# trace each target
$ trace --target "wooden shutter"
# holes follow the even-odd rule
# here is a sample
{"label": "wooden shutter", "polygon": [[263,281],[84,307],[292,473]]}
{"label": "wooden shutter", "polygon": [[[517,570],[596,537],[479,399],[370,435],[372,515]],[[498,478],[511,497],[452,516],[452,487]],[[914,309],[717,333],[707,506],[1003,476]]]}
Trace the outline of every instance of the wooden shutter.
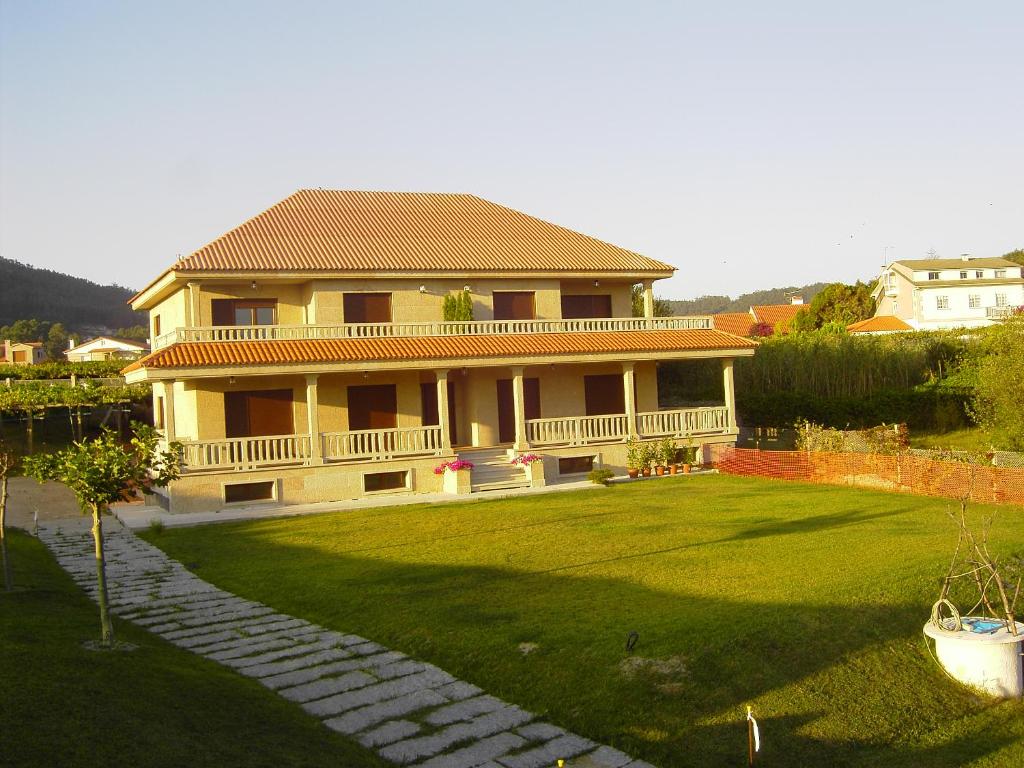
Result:
{"label": "wooden shutter", "polygon": [[586,415],[621,414],[625,412],[623,377],[617,374],[610,374],[606,375],[588,375],[584,377]]}
{"label": "wooden shutter", "polygon": [[234,300],[230,299],[211,299],[212,323],[215,326],[230,326],[235,324],[234,307]]}
{"label": "wooden shutter", "polygon": [[495,320],[526,320],[535,318],[535,309],[534,292],[493,292],[492,297]]}
{"label": "wooden shutter", "polygon": [[593,295],[561,295],[562,319],[595,318],[612,318],[612,311],[611,294],[595,294]]}
{"label": "wooden shutter", "polygon": [[293,403],[293,392],[289,389],[277,390],[227,392],[224,397],[225,415],[225,433],[228,438],[294,434]]}
{"label": "wooden shutter", "polygon": [[348,401],[348,418],[350,430],[393,429],[397,427],[397,394],[395,385],[362,385],[347,387]]}
{"label": "wooden shutter", "polygon": [[343,299],[344,323],[391,323],[391,293],[344,293]]}

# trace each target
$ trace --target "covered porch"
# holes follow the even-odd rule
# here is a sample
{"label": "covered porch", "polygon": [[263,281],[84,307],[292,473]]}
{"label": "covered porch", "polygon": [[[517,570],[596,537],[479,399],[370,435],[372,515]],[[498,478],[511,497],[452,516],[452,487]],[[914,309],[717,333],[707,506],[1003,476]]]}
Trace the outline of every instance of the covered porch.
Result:
{"label": "covered porch", "polygon": [[723,403],[712,407],[659,409],[655,361],[485,366],[477,367],[233,377],[156,382],[154,393],[157,424],[168,440],[182,443],[186,473],[246,471],[275,467],[362,464],[405,458],[452,458],[462,451],[499,447],[515,452],[608,445],[632,439],[701,438],[736,434],[732,359],[721,359]]}

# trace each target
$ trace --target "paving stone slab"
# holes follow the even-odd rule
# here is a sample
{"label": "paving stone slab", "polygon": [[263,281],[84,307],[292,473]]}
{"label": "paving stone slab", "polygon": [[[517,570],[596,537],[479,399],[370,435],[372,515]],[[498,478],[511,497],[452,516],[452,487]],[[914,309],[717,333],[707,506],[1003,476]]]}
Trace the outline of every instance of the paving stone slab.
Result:
{"label": "paving stone slab", "polygon": [[422,689],[433,688],[450,682],[454,679],[444,671],[437,670],[420,673],[381,683],[316,701],[303,704],[303,708],[312,714],[323,717],[341,714],[346,711],[400,696]]}
{"label": "paving stone slab", "polygon": [[[423,689],[405,695],[353,710],[341,716],[324,721],[327,726],[338,732],[351,735],[372,727],[380,723],[407,715],[431,707],[447,703],[447,700],[433,689]],[[390,740],[388,744],[405,736],[400,736]]]}
{"label": "paving stone slab", "polygon": [[531,723],[525,726],[518,728],[517,732],[532,741],[546,741],[566,734],[566,730],[548,723],[539,722],[537,723]]}
{"label": "paving stone slab", "polygon": [[591,768],[622,768],[633,761],[632,757],[618,750],[608,746],[601,746],[594,751],[585,756],[586,765]]}
{"label": "paving stone slab", "polygon": [[291,686],[340,673],[355,670],[365,670],[374,675],[376,667],[367,661],[380,658],[380,664],[401,658],[405,655],[397,652],[389,652],[372,657],[353,657],[345,648],[332,648],[312,654],[238,669],[244,675],[261,678],[260,682],[270,688],[275,689]]}
{"label": "paving stone slab", "polygon": [[[419,724],[404,720],[394,720],[365,733],[358,737],[358,741],[365,747],[371,748],[383,746],[416,734],[422,728]],[[330,720],[325,723],[330,726]]]}
{"label": "paving stone slab", "polygon": [[334,639],[328,639],[311,643],[303,642],[277,650],[253,656],[224,660],[224,664],[238,670],[251,666],[255,666],[295,656],[306,655],[319,650],[329,649],[335,647]]}
{"label": "paving stone slab", "polygon": [[433,758],[422,763],[420,768],[474,768],[492,759],[518,748],[526,743],[523,738],[513,733],[505,732],[488,737],[461,749]]}
{"label": "paving stone slab", "polygon": [[483,693],[482,689],[474,685],[457,679],[456,681],[438,689],[439,692],[447,698],[453,701],[457,701],[473,697]]}
{"label": "paving stone slab", "polygon": [[359,671],[353,671],[338,677],[324,678],[289,688],[279,689],[278,694],[291,701],[300,702],[306,702],[324,698],[332,695],[359,688],[375,683],[377,679]]}
{"label": "paving stone slab", "polygon": [[[533,718],[532,714],[511,705],[498,711],[483,715],[471,721],[457,723],[431,735],[404,740],[388,746],[380,751],[381,756],[393,762],[408,763],[434,756],[459,743],[482,739],[524,724]],[[523,737],[513,734],[519,746],[527,743]],[[505,749],[493,755],[489,755],[485,760],[505,753]]]}
{"label": "paving stone slab", "polygon": [[426,671],[429,668],[427,664],[409,659],[407,659],[394,663],[385,665],[380,667],[375,671],[375,675],[382,680],[392,679],[410,674]]}
{"label": "paving stone slab", "polygon": [[496,711],[507,705],[504,702],[490,695],[484,695],[448,705],[432,712],[424,718],[424,722],[436,726],[447,725],[457,722],[471,719],[482,714]]}
{"label": "paving stone slab", "polygon": [[594,742],[572,734],[567,734],[547,742],[541,746],[510,756],[498,757],[497,761],[508,768],[542,768],[556,764],[559,759],[568,759],[592,750],[597,746]]}

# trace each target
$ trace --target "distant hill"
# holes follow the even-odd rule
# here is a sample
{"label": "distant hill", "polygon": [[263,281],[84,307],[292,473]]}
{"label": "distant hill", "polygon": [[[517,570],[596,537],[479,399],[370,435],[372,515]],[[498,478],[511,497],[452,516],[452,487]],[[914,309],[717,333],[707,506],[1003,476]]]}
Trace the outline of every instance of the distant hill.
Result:
{"label": "distant hill", "polygon": [[125,302],[136,292],[128,288],[115,285],[102,286],[88,280],[45,269],[41,269],[12,260],[0,257],[0,326],[9,325],[20,318],[62,323],[69,330],[85,334],[114,331],[114,329],[147,324],[146,314],[132,311]]}
{"label": "distant hill", "polygon": [[704,296],[689,300],[669,300],[674,315],[693,315],[716,314],[726,312],[745,312],[755,305],[790,304],[789,294],[801,294],[805,303],[809,303],[814,296],[826,287],[829,283],[815,283],[799,287],[783,287],[744,294],[734,299],[727,296]]}

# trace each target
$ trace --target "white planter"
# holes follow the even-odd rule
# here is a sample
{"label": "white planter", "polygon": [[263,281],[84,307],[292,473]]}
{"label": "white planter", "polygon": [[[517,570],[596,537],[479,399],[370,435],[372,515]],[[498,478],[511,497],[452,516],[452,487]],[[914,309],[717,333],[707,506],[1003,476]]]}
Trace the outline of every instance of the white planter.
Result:
{"label": "white planter", "polygon": [[955,632],[943,631],[929,621],[924,628],[925,634],[935,640],[935,650],[938,660],[950,675],[959,681],[999,698],[1020,698],[1024,692],[1024,674],[1021,654],[1024,649],[1024,623],[1016,622],[1018,634],[1014,635],[1005,627],[990,633],[978,633],[965,629]]}

